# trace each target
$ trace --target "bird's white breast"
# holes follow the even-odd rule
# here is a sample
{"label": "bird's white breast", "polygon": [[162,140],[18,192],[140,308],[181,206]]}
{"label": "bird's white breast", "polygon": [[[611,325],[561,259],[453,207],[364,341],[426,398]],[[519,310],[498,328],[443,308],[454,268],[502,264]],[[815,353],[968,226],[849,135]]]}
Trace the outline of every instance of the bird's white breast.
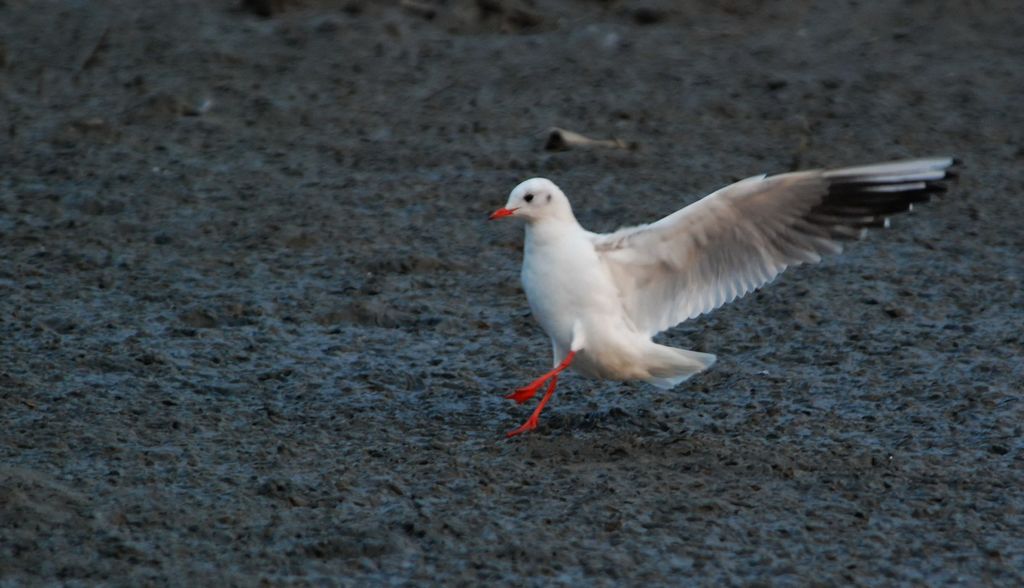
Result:
{"label": "bird's white breast", "polygon": [[614,316],[622,313],[617,291],[606,269],[601,262],[586,231],[578,226],[548,226],[539,223],[527,229],[522,276],[523,287],[536,320],[563,352],[568,351],[572,340],[574,324],[591,324],[596,317]]}

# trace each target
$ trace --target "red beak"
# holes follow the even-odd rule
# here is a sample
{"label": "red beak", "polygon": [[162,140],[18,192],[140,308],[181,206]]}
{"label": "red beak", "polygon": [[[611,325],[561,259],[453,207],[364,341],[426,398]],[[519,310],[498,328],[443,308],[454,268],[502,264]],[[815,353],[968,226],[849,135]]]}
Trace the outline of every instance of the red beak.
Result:
{"label": "red beak", "polygon": [[517,208],[511,208],[513,209],[505,208],[500,208],[492,213],[487,220],[494,220],[513,215]]}

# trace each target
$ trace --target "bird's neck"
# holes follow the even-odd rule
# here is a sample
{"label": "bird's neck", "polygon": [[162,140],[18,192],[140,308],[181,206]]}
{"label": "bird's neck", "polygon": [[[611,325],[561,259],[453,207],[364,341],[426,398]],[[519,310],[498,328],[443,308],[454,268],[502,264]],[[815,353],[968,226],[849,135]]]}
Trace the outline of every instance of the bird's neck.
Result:
{"label": "bird's neck", "polygon": [[525,230],[527,246],[542,246],[554,243],[585,231],[571,214],[568,218],[561,218],[551,217],[542,219],[526,224]]}

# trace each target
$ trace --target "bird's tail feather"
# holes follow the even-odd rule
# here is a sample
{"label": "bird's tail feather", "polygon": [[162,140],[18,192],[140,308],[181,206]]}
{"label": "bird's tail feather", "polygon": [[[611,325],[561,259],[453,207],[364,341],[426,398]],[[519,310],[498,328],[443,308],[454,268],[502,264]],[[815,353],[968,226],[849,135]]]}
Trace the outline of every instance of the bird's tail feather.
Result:
{"label": "bird's tail feather", "polygon": [[646,357],[649,363],[648,367],[649,377],[645,381],[659,388],[669,389],[684,382],[694,375],[711,367],[716,361],[716,355],[659,345]]}

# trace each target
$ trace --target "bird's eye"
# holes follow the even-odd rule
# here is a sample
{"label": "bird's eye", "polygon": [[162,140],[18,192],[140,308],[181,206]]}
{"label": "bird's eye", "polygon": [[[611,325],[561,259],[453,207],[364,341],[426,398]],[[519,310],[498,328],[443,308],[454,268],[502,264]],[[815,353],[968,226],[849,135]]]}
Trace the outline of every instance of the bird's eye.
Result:
{"label": "bird's eye", "polygon": [[534,196],[533,194],[528,194],[524,196],[524,200],[527,202],[531,202],[533,200]]}

